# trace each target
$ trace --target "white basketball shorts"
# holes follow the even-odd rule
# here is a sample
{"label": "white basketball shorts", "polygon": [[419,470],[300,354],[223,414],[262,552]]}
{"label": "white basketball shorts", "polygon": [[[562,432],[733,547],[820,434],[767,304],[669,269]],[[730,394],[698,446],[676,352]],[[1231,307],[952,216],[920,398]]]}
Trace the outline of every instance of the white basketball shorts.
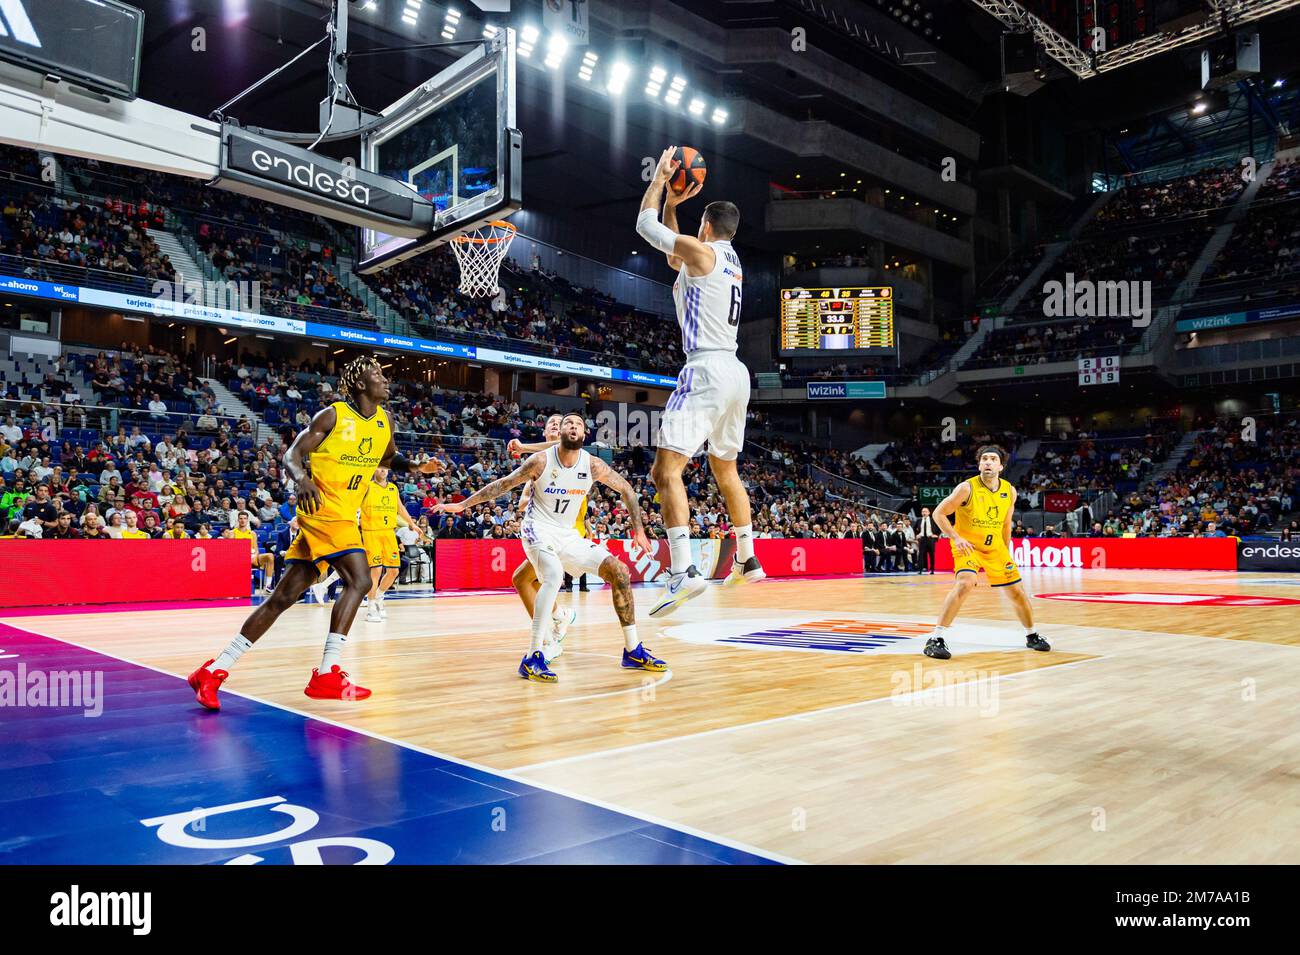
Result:
{"label": "white basketball shorts", "polygon": [[566,573],[576,576],[586,573],[597,574],[604,560],[612,556],[606,547],[583,537],[576,531],[551,530],[525,525],[522,531],[522,540],[526,557],[533,565],[539,579],[544,579],[542,555],[549,555],[558,560]]}
{"label": "white basketball shorts", "polygon": [[657,446],[691,457],[707,442],[709,455],[724,460],[734,460],[743,447],[747,408],[750,395],[749,369],[731,352],[713,351],[693,354],[678,376],[676,388],[670,397],[661,416],[657,440]]}

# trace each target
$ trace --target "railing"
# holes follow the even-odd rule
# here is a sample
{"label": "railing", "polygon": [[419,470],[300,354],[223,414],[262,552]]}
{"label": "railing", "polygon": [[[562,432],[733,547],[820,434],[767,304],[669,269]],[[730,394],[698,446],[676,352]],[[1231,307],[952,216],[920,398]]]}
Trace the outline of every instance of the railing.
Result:
{"label": "railing", "polygon": [[[0,399],[0,418],[11,414],[19,421],[30,419],[43,430],[53,429],[51,439],[41,438],[52,446],[63,443],[65,429],[91,430],[100,431],[105,441],[121,427],[131,428],[138,426],[142,434],[173,435],[182,430],[200,440],[220,436],[224,425],[232,439],[246,438],[255,441],[256,421],[214,412],[151,412],[147,409],[34,398]],[[242,434],[237,431],[241,420],[248,420],[253,425],[253,432]]]}

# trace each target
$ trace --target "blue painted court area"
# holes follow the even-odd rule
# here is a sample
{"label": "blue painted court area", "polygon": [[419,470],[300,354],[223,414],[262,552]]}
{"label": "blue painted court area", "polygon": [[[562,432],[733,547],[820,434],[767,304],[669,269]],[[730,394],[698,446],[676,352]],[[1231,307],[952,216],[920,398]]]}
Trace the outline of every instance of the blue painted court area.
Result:
{"label": "blue painted court area", "polygon": [[747,852],[226,692],[220,714],[199,709],[185,680],[0,623],[0,864],[341,864],[536,863],[769,864],[769,860]]}

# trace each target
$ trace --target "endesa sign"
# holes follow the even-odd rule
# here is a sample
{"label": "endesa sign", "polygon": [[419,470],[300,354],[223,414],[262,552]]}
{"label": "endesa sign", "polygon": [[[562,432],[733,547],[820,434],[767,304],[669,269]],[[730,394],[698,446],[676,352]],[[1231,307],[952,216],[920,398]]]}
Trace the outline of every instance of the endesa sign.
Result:
{"label": "endesa sign", "polygon": [[[1010,546],[1012,558],[1020,569],[1041,568],[1086,569],[1193,569],[1237,570],[1237,540],[1232,538],[1025,538],[1012,540]],[[936,570],[950,570],[954,567],[949,541],[941,538],[936,547]]]}
{"label": "endesa sign", "polygon": [[[441,539],[435,543],[435,586],[436,590],[509,589],[514,569],[526,558],[519,540],[463,540]],[[755,539],[755,552],[768,577],[782,577],[863,574],[863,559],[860,539]],[[652,540],[650,551],[643,551],[627,540],[611,540],[603,542],[613,555],[628,566],[634,583],[657,581],[665,576],[670,568],[670,555],[667,540]],[[735,551],[734,538],[721,540],[695,540],[691,542],[693,563],[707,576],[720,580],[728,574]]]}
{"label": "endesa sign", "polygon": [[1237,569],[1244,571],[1300,571],[1300,542],[1284,542],[1276,540],[1241,540],[1238,545],[1238,560]]}

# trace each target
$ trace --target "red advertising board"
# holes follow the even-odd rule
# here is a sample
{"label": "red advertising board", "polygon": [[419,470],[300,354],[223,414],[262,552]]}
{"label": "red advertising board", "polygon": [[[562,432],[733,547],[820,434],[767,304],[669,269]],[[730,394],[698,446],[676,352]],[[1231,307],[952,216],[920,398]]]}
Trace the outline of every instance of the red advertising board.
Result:
{"label": "red advertising board", "polygon": [[[435,585],[438,590],[487,589],[510,588],[513,570],[525,559],[521,543],[517,540],[437,540],[435,547]],[[861,542],[856,539],[760,539],[755,541],[755,553],[769,577],[811,576],[849,574],[861,575],[863,568]],[[653,540],[651,552],[644,552],[625,540],[605,541],[609,551],[629,567],[634,583],[657,580],[670,566],[668,541]],[[693,559],[699,569],[714,579],[726,577],[735,551],[733,538],[722,540],[692,540]]]}
{"label": "red advertising board", "polygon": [[0,607],[21,607],[240,598],[250,597],[251,579],[248,542],[241,540],[150,540],[54,541],[14,539],[0,542]]}
{"label": "red advertising board", "polygon": [[[1022,570],[1037,567],[1095,569],[1200,569],[1237,570],[1236,538],[1025,538],[1011,540],[1011,557]],[[953,570],[953,563],[949,542],[942,538],[936,546],[936,570]]]}

